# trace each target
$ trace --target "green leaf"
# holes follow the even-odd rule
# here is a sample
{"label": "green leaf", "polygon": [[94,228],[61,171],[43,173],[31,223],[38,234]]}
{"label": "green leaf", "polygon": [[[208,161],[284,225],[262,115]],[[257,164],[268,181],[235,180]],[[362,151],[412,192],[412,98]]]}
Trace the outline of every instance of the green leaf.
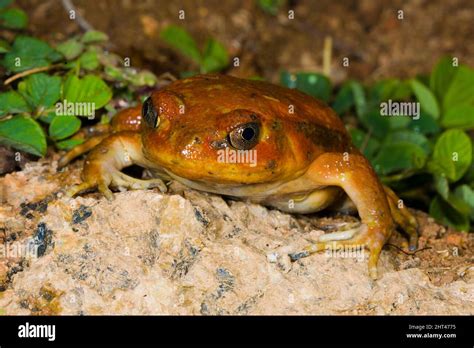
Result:
{"label": "green leaf", "polygon": [[424,134],[434,134],[439,132],[440,131],[440,127],[438,126],[437,122],[433,117],[426,113],[422,111],[421,110],[419,119],[414,119],[409,123],[408,128],[416,132]]}
{"label": "green leaf", "polygon": [[6,53],[2,63],[8,71],[19,72],[39,67],[49,66],[51,63],[61,59],[61,55],[53,49],[46,43],[40,40],[26,36],[18,36],[14,42],[10,51]]}
{"label": "green leaf", "polygon": [[56,116],[56,112],[54,111],[47,111],[39,117],[39,119],[40,121],[45,123],[50,124],[52,121]]}
{"label": "green leaf", "polygon": [[351,85],[351,81],[347,81],[349,82],[344,83],[340,89],[336,97],[332,107],[338,115],[342,115],[350,110],[354,104],[354,99]]}
{"label": "green leaf", "polygon": [[104,73],[106,74],[106,78],[109,80],[116,81],[125,81],[127,77],[126,76],[126,72],[125,68],[119,68],[112,66],[106,66],[104,69]]}
{"label": "green leaf", "polygon": [[433,70],[430,79],[430,88],[435,94],[437,98],[441,101],[449,87],[453,78],[457,71],[457,67],[454,67],[452,63],[452,58],[448,57],[443,57],[437,64]]}
{"label": "green leaf", "polygon": [[448,110],[456,106],[463,104],[468,104],[472,105],[474,102],[474,70],[464,66],[459,66],[457,70],[445,95],[443,101],[443,110]]}
{"label": "green leaf", "polygon": [[54,140],[59,140],[64,139],[74,134],[80,129],[81,125],[81,121],[75,116],[55,116],[49,126],[49,133],[50,137]]}
{"label": "green leaf", "polygon": [[84,53],[80,56],[78,60],[80,64],[80,67],[86,70],[94,70],[99,67],[99,61],[97,53],[89,51]]}
{"label": "green leaf", "polygon": [[448,197],[448,198],[447,202],[455,209],[460,213],[466,216],[470,215],[471,210],[470,206],[459,197],[457,196],[453,193],[451,193]]}
{"label": "green leaf", "polygon": [[389,143],[393,144],[394,143],[405,142],[415,144],[421,147],[424,151],[426,155],[429,155],[431,151],[431,146],[430,142],[424,135],[408,130],[398,130],[400,131],[395,131],[388,134],[385,139],[385,143]]}
{"label": "green leaf", "polygon": [[191,59],[196,63],[201,64],[202,59],[201,54],[199,50],[195,41],[184,28],[179,26],[171,25],[161,31],[160,36],[163,40],[171,46],[178,50],[185,56]]}
{"label": "green leaf", "polygon": [[258,0],[258,5],[263,11],[272,15],[276,15],[281,7],[284,5],[285,0]]}
{"label": "green leaf", "polygon": [[401,117],[387,117],[388,122],[389,126],[390,129],[394,130],[405,129],[412,121],[412,119],[413,118],[400,116]]}
{"label": "green leaf", "polygon": [[94,103],[94,108],[98,109],[106,105],[112,97],[112,91],[102,79],[94,75],[87,75],[82,79],[81,79],[74,75],[70,75],[66,80],[63,87],[63,99],[67,99],[67,102],[78,103]]}
{"label": "green leaf", "polygon": [[385,117],[381,116],[379,111],[374,111],[364,114],[362,114],[359,118],[360,121],[369,132],[371,134],[379,139],[383,139],[390,130],[390,120],[389,122],[390,117]]}
{"label": "green leaf", "polygon": [[413,79],[409,81],[415,95],[420,104],[421,109],[436,119],[439,118],[440,110],[437,102],[435,97],[428,87],[423,84],[417,80]]}
{"label": "green leaf", "polygon": [[143,70],[135,74],[128,78],[128,79],[132,85],[137,86],[147,86],[151,87],[155,86],[157,82],[157,78],[152,72],[144,70]]}
{"label": "green leaf", "polygon": [[68,139],[56,143],[56,147],[60,150],[69,150],[73,148],[78,145],[82,144],[84,141],[84,139]]}
{"label": "green leaf", "polygon": [[357,117],[362,118],[368,111],[367,103],[363,86],[358,82],[354,81],[352,81],[350,85],[351,85],[352,93],[353,93],[354,101],[356,107]]}
{"label": "green leaf", "polygon": [[220,71],[224,69],[228,65],[229,59],[228,54],[226,48],[222,44],[217,41],[213,39],[208,39],[206,46],[202,59],[202,64],[201,69],[203,73]]}
{"label": "green leaf", "polygon": [[0,9],[2,9],[10,5],[13,1],[14,0],[0,0]]}
{"label": "green leaf", "polygon": [[62,54],[67,60],[71,60],[79,56],[82,52],[84,48],[84,44],[80,42],[75,39],[71,39],[59,44],[56,48],[56,50]]}
{"label": "green leaf", "polygon": [[451,182],[455,182],[461,178],[467,171],[472,161],[472,146],[470,138],[463,131],[456,129],[452,129],[444,132],[438,139],[435,145],[432,158],[428,165],[428,169],[434,174],[441,174],[446,176]]}
{"label": "green leaf", "polygon": [[0,122],[0,144],[11,146],[19,150],[24,151],[39,156],[44,156],[46,152],[46,138],[42,128],[35,120],[30,117],[18,116],[14,116],[14,117]]}
{"label": "green leaf", "polygon": [[49,108],[60,98],[61,84],[61,78],[56,76],[52,76],[42,73],[37,73],[30,76],[18,84],[18,89],[28,102],[36,108],[40,107]]}
{"label": "green leaf", "polygon": [[15,8],[12,8],[0,11],[0,26],[2,26],[11,29],[22,29],[26,27],[28,21],[28,17],[25,12],[19,9]]}
{"label": "green leaf", "polygon": [[305,73],[303,72],[295,74],[290,73],[286,71],[283,71],[280,76],[280,80],[281,84],[289,88],[295,88],[303,92],[316,98],[327,102],[329,99],[331,91],[331,85],[329,79],[325,76],[321,74],[315,73]]}
{"label": "green leaf", "polygon": [[351,136],[353,144],[360,150],[361,150],[366,158],[370,160],[372,159],[375,153],[380,147],[380,142],[375,139],[376,138],[371,137],[367,138],[367,133],[359,129],[355,128],[350,128],[349,132]]}
{"label": "green leaf", "polygon": [[462,214],[455,209],[447,202],[440,197],[436,196],[431,202],[429,211],[431,216],[432,216],[439,222],[443,224],[451,226],[458,230],[463,231],[468,231],[470,226],[468,216]]}
{"label": "green leaf", "polygon": [[81,41],[86,44],[93,43],[103,42],[108,40],[108,36],[104,33],[99,31],[93,30],[89,30],[82,36]]}
{"label": "green leaf", "polygon": [[436,190],[444,199],[448,199],[449,195],[449,183],[447,179],[444,175],[434,175],[434,185],[436,189]]}
{"label": "green leaf", "polygon": [[5,53],[11,50],[11,48],[10,44],[6,41],[2,39],[0,39],[0,54],[3,53]]}
{"label": "green leaf", "polygon": [[455,189],[454,194],[457,198],[463,201],[469,207],[469,211],[470,219],[474,221],[474,191],[470,186],[466,185],[460,185]]}
{"label": "green leaf", "polygon": [[401,81],[397,79],[388,79],[377,82],[369,89],[369,98],[377,102],[392,100],[402,100],[407,99],[411,96],[412,92],[411,87],[408,81]]}
{"label": "green leaf", "polygon": [[471,183],[471,185],[474,189],[474,143],[472,143],[472,151],[473,149],[471,165],[470,166],[463,178],[464,181]]}
{"label": "green leaf", "polygon": [[453,107],[447,110],[441,120],[441,125],[446,128],[455,128],[470,129],[474,128],[474,105],[460,104]]}
{"label": "green leaf", "polygon": [[379,152],[372,163],[376,172],[381,175],[385,175],[402,170],[419,169],[423,167],[426,161],[426,155],[424,150],[418,145],[406,142],[405,143],[399,142],[400,143],[391,144],[387,143],[383,144]]}
{"label": "green leaf", "polygon": [[4,93],[0,93],[0,117],[5,115],[12,114],[27,112],[29,111],[29,107],[26,101],[18,92],[14,91],[9,91]]}

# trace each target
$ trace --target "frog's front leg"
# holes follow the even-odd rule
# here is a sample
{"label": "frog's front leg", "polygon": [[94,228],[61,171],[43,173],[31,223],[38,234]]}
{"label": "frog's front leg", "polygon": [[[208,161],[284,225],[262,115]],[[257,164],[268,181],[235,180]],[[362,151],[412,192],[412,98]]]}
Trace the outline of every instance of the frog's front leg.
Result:
{"label": "frog's front leg", "polygon": [[134,164],[148,168],[148,162],[144,157],[142,151],[142,144],[140,134],[136,132],[125,131],[116,133],[106,138],[89,153],[84,163],[82,175],[83,183],[73,186],[67,190],[66,195],[73,196],[78,193],[85,190],[96,188],[109,199],[113,199],[113,195],[109,187],[113,187],[135,189],[145,189],[154,187],[158,187],[162,192],[166,192],[166,186],[161,179],[142,180],[131,177],[121,172],[122,169]]}
{"label": "frog's front leg", "polygon": [[369,249],[368,271],[371,278],[377,279],[377,264],[381,250],[395,228],[385,192],[370,164],[363,156],[357,153],[346,155],[339,153],[326,153],[317,158],[310,167],[307,173],[307,179],[318,185],[339,186],[344,190],[356,206],[362,221],[362,227],[356,231],[345,231],[348,233],[335,233],[332,237],[324,236],[316,243],[305,250],[307,254],[328,249],[335,249],[348,246],[359,247],[363,246]]}

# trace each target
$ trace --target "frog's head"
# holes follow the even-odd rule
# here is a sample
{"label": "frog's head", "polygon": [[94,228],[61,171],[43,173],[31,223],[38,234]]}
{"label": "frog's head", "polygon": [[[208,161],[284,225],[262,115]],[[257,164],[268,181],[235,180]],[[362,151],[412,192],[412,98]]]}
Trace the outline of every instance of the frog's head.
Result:
{"label": "frog's head", "polygon": [[234,184],[260,183],[291,177],[300,166],[298,162],[307,161],[306,157],[294,152],[294,143],[291,139],[292,131],[285,128],[286,122],[275,115],[273,109],[260,108],[254,102],[246,103],[239,96],[232,93],[232,88],[227,91],[228,95],[224,99],[222,85],[214,84],[212,88],[196,85],[190,90],[186,84],[181,83],[181,88],[160,90],[153,93],[143,104],[142,116],[144,121],[142,127],[143,151],[148,160],[178,176],[191,180],[195,180]]}

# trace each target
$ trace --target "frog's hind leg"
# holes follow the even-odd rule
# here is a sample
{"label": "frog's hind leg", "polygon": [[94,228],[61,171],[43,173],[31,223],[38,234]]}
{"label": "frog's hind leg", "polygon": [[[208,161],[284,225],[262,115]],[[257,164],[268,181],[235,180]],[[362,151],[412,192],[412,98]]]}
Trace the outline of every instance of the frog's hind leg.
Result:
{"label": "frog's hind leg", "polygon": [[412,252],[417,249],[418,241],[418,224],[416,219],[392,190],[388,187],[384,185],[384,189],[386,193],[392,216],[398,226],[408,235],[409,241],[409,248]]}

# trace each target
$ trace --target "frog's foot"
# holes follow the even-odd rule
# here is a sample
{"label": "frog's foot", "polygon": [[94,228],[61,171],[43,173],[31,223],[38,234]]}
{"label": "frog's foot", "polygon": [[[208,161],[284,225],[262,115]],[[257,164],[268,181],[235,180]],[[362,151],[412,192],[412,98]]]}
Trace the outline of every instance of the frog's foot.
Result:
{"label": "frog's foot", "polygon": [[416,250],[418,245],[418,224],[416,219],[411,213],[404,205],[403,203],[391,189],[385,186],[384,185],[384,189],[387,195],[387,199],[389,204],[392,216],[397,225],[408,235],[409,243],[409,249],[412,251]]}
{"label": "frog's foot", "polygon": [[362,222],[360,229],[356,230],[342,231],[323,236],[320,240],[306,249],[302,256],[327,249],[331,250],[346,247],[367,248],[369,251],[368,272],[371,278],[377,279],[377,262],[384,244],[395,229],[395,224],[387,200],[387,196],[375,173],[366,159],[356,151],[347,156],[342,153],[324,153],[314,161],[305,175],[307,180],[315,186],[338,186],[344,190],[356,207]]}
{"label": "frog's foot", "polygon": [[143,157],[141,150],[141,142],[139,133],[129,132],[120,132],[108,137],[92,150],[84,163],[84,168],[82,173],[83,183],[73,186],[66,191],[66,195],[71,197],[83,191],[97,188],[110,201],[113,197],[112,191],[108,188],[111,187],[133,189],[145,189],[157,187],[163,192],[166,192],[167,188],[164,182],[160,179],[141,180],[127,175],[121,172],[122,169],[133,164],[142,165],[146,165],[146,161]]}
{"label": "frog's foot", "polygon": [[369,251],[368,269],[369,275],[372,279],[377,279],[377,265],[380,253],[384,244],[384,234],[369,230],[366,225],[361,225],[360,227],[345,231],[336,232],[325,234],[319,237],[317,242],[304,248],[301,252],[290,254],[290,259],[295,260],[322,251],[332,251],[334,250],[355,253],[360,252],[366,247]]}
{"label": "frog's foot", "polygon": [[83,191],[97,188],[108,200],[113,200],[113,194],[109,187],[115,187],[119,189],[141,190],[153,188],[157,187],[163,193],[167,191],[167,185],[160,179],[155,179],[143,180],[131,177],[117,170],[106,176],[101,176],[97,180],[93,178],[89,179],[80,184],[70,187],[66,192],[66,196],[71,197]]}

